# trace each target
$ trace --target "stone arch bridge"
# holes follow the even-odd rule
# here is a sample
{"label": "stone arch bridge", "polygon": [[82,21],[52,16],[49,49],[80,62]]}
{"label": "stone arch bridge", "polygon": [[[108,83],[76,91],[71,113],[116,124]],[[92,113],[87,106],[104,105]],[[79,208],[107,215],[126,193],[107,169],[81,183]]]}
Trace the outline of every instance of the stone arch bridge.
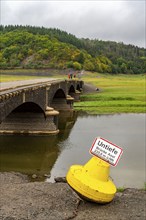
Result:
{"label": "stone arch bridge", "polygon": [[29,81],[31,80],[21,82],[21,81],[9,83],[2,83],[0,90],[0,134],[13,134],[17,133],[22,134],[56,134],[59,132],[58,127],[58,119],[59,111],[62,110],[73,111],[73,101],[79,101],[80,94],[83,88],[83,81],[79,80],[72,80],[46,79],[40,80]]}

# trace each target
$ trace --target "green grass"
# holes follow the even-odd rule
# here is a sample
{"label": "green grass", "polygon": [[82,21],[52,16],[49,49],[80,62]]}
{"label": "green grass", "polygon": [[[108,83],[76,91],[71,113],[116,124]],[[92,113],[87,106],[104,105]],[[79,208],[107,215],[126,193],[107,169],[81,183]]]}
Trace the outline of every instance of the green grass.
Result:
{"label": "green grass", "polygon": [[[15,70],[11,69],[13,70],[1,70],[0,75],[0,82],[5,82],[21,80],[25,80],[40,78],[49,77],[58,78],[56,77],[60,78],[59,75],[59,70],[49,70],[51,71],[45,70],[28,69],[13,69]],[[39,75],[40,72],[40,77]]]}
{"label": "green grass", "polygon": [[81,98],[81,102],[76,103],[74,104],[75,108],[75,109],[85,111],[91,114],[100,114],[123,113],[145,113],[146,111],[146,94],[145,89],[146,89],[145,85],[146,81],[145,75],[117,75],[90,73],[85,73],[85,74],[82,79],[85,83],[89,83],[94,85],[95,86],[100,89],[100,92],[97,92],[89,94],[82,94]]}

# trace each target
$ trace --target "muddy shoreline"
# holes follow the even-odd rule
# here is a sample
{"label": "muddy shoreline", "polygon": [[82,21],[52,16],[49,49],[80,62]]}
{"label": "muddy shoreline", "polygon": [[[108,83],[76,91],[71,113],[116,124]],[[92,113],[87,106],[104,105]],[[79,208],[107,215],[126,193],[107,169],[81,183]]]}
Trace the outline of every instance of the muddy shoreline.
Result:
{"label": "muddy shoreline", "polygon": [[97,220],[126,220],[130,219],[135,220],[144,220],[146,216],[146,210],[145,206],[146,198],[146,192],[142,189],[126,189],[122,192],[118,192],[112,202],[108,204],[103,205],[90,202],[83,200],[69,187],[67,183],[57,182],[58,183],[36,182],[29,182],[27,176],[17,173],[9,173],[5,172],[0,174],[0,190],[1,194],[0,201],[0,219],[3,220],[67,220],[71,219],[80,220]]}

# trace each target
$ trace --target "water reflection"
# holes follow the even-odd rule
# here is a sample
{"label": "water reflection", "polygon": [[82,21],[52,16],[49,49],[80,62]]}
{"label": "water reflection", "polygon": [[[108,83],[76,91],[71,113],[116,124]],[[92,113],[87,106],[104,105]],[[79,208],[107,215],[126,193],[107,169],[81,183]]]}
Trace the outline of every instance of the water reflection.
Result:
{"label": "water reflection", "polygon": [[58,144],[60,141],[64,141],[68,137],[77,117],[77,114],[74,112],[66,112],[68,113],[61,112],[60,115],[59,125],[60,133],[58,136],[21,136],[17,135],[13,136],[9,135],[10,136],[0,136],[0,171],[4,172],[5,171],[11,172],[11,171],[24,173],[28,175],[32,181],[32,176],[37,176],[37,180],[40,181],[44,180],[46,176],[50,176],[50,172],[58,156],[60,150]]}
{"label": "water reflection", "polygon": [[118,167],[111,168],[111,175],[114,181],[117,186],[134,187],[142,188],[145,181],[145,125],[146,119],[144,114],[99,115],[94,116],[81,113],[71,112],[64,113],[62,112],[59,119],[59,125],[60,133],[56,136],[47,137],[45,136],[0,136],[0,171],[15,171],[30,174],[28,175],[37,174],[40,178],[37,180],[45,180],[44,174],[51,175],[51,177],[46,180],[53,182],[55,176],[65,176],[69,168],[73,164],[85,164],[92,156],[88,153],[95,137],[100,136],[122,147],[124,151],[122,156],[117,166]]}
{"label": "water reflection", "polygon": [[0,146],[0,170],[3,171],[12,171],[25,173],[30,175],[32,174],[36,174],[42,179],[45,173],[49,174],[51,169],[57,158],[59,150],[57,144],[57,139],[55,136],[50,138],[51,137],[38,137],[12,136],[1,136],[0,139],[1,143],[5,143]]}

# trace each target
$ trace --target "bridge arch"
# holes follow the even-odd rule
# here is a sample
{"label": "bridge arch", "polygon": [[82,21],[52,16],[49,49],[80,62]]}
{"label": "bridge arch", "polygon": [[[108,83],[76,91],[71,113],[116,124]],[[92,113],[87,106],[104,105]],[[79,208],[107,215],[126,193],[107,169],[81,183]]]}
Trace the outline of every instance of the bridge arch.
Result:
{"label": "bridge arch", "polygon": [[72,84],[69,89],[68,94],[71,95],[71,94],[75,93],[75,88]]}
{"label": "bridge arch", "polygon": [[45,119],[45,113],[41,107],[37,104],[33,102],[25,102],[18,106],[9,113],[3,122],[5,123],[13,121],[15,124],[16,120],[19,124],[19,121],[20,117],[23,122],[27,121],[30,122],[35,119],[33,118],[37,118],[37,117]]}
{"label": "bridge arch", "polygon": [[[25,102],[18,106],[10,112],[0,125],[1,130],[1,134],[2,132],[7,133],[20,133],[22,134],[37,133],[44,129],[48,128],[48,121],[47,121],[45,113],[41,107],[37,104],[33,102]],[[52,119],[51,119],[52,121],[54,120]]]}
{"label": "bridge arch", "polygon": [[23,103],[15,108],[12,112],[12,113],[19,112],[31,112],[36,113],[34,112],[44,113],[43,109],[37,104],[33,102],[26,102],[24,103]]}
{"label": "bridge arch", "polygon": [[63,90],[62,89],[58,89],[55,93],[53,97],[53,100],[57,98],[66,98],[66,96]]}
{"label": "bridge arch", "polygon": [[81,86],[80,84],[74,84],[76,85],[71,85],[68,92],[69,95],[74,98],[74,101],[79,101],[80,97],[81,89],[80,85]]}
{"label": "bridge arch", "polygon": [[76,90],[77,90],[81,92],[82,91],[82,87],[78,84],[77,83]]}
{"label": "bridge arch", "polygon": [[58,89],[55,93],[50,104],[52,108],[53,107],[55,109],[59,110],[63,110],[67,108],[68,104],[67,106],[66,95],[62,89]]}

